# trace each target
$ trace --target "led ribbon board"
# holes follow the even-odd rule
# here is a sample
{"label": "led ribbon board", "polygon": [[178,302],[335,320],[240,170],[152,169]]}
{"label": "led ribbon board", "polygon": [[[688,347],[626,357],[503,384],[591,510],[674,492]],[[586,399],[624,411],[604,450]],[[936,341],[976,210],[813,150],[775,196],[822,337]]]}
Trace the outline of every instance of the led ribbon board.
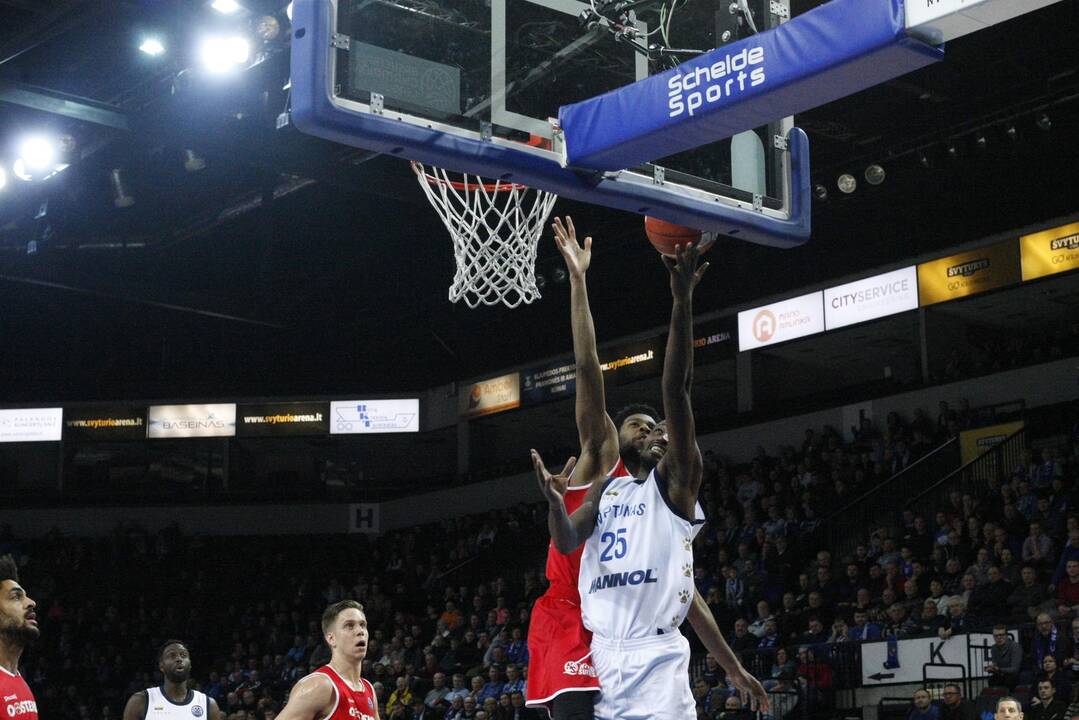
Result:
{"label": "led ribbon board", "polygon": [[711,51],[670,70],[585,101],[561,107],[559,118],[565,141],[565,163],[572,168],[597,170],[616,170],[663,158],[758,127],[776,118],[799,113],[874,86],[942,59],[944,51],[907,35],[903,0],[832,0],[777,27]]}

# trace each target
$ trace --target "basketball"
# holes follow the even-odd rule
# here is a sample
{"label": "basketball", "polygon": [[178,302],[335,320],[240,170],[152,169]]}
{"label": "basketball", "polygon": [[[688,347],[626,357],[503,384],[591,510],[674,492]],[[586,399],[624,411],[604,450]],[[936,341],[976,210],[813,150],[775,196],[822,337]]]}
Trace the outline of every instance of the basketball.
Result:
{"label": "basketball", "polygon": [[[645,216],[645,229],[649,240],[655,249],[662,254],[671,257],[675,257],[675,246],[689,244],[695,245],[701,242],[703,232],[700,230],[672,223],[652,217]],[[701,252],[707,252],[713,243],[714,237],[708,233],[707,240],[701,247]]]}

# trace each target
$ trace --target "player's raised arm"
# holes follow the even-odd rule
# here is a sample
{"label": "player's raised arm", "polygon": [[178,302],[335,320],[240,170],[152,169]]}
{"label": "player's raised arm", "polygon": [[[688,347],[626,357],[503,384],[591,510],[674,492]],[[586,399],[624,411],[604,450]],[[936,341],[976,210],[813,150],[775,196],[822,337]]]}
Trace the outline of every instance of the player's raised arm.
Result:
{"label": "player's raised arm", "polygon": [[594,323],[590,309],[586,279],[591,259],[592,237],[586,237],[582,245],[578,240],[572,218],[566,215],[565,222],[556,217],[553,224],[556,245],[566,264],[571,290],[571,321],[576,372],[575,414],[581,450],[575,484],[583,484],[583,479],[594,475],[593,459],[599,462],[601,471],[606,471],[617,463],[619,450],[617,429],[606,412],[604,384],[597,350]]}
{"label": "player's raised arm", "polygon": [[278,720],[318,720],[327,716],[333,709],[335,698],[335,691],[332,683],[327,676],[317,673],[313,673],[298,681],[291,691],[285,706],[277,716]]}
{"label": "player's raised arm", "polygon": [[662,381],[663,404],[669,441],[667,452],[659,464],[659,472],[668,482],[671,501],[681,510],[685,518],[693,518],[703,470],[701,454],[696,441],[695,423],[690,400],[693,370],[692,325],[692,302],[694,289],[709,267],[708,263],[697,266],[699,254],[697,247],[690,245],[676,246],[676,255],[674,259],[664,256],[663,261],[669,271],[673,303]]}
{"label": "player's raised arm", "polygon": [[705,600],[699,591],[695,591],[694,598],[689,610],[687,618],[703,644],[724,670],[730,683],[744,695],[748,696],[751,709],[767,713],[769,709],[769,702],[767,694],[760,682],[746,670],[737,656],[731,649],[722,634]]}
{"label": "player's raised arm", "polygon": [[[531,455],[537,481],[542,492],[549,505],[548,525],[552,540],[557,550],[567,555],[586,541],[594,529],[599,490],[603,488],[602,471],[596,471],[596,476],[587,478],[585,482],[593,482],[581,506],[571,516],[567,513],[564,500],[564,495],[570,473],[574,470],[576,459],[570,457],[560,474],[554,475],[547,470],[539,453],[533,449]],[[600,467],[594,456],[591,463],[593,468]]]}

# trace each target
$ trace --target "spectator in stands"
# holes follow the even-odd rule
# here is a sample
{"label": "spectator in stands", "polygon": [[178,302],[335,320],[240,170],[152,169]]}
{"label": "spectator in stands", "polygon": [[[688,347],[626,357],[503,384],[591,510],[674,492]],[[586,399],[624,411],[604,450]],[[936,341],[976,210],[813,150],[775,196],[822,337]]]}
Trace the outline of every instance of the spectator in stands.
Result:
{"label": "spectator in stands", "polygon": [[941,629],[945,626],[946,620],[939,612],[937,603],[931,599],[927,599],[923,602],[920,614],[914,621],[913,635],[921,637],[933,637],[938,636]]}
{"label": "spectator in stands", "polygon": [[828,634],[820,618],[814,615],[809,618],[807,630],[799,637],[799,642],[808,645],[815,645],[822,644],[828,641]]}
{"label": "spectator in stands", "polygon": [[779,682],[780,677],[784,672],[793,675],[797,670],[797,664],[789,657],[787,649],[783,647],[779,647],[776,651],[775,658],[771,666],[770,677],[764,680],[763,685],[765,689],[771,691]]}
{"label": "spectator in stands", "polygon": [[1068,561],[1073,560],[1079,560],[1079,525],[1075,525],[1068,530],[1068,539],[1049,583],[1055,586],[1059,584],[1064,577]]}
{"label": "spectator in stands", "polygon": [[1065,575],[1059,582],[1056,588],[1057,611],[1060,618],[1067,619],[1077,617],[1077,610],[1079,610],[1079,558],[1068,560],[1065,567]]}
{"label": "spectator in stands", "polygon": [[519,667],[511,663],[506,666],[506,682],[503,684],[502,693],[511,695],[515,692],[525,693],[525,681],[521,676]]}
{"label": "spectator in stands", "polygon": [[1030,563],[1043,570],[1051,566],[1053,558],[1052,553],[1053,544],[1051,539],[1044,533],[1040,522],[1031,522],[1028,536],[1022,545],[1022,558],[1025,563]]}
{"label": "spectator in stands", "polygon": [[942,703],[940,707],[940,720],[977,720],[973,703],[963,697],[959,684],[949,683],[942,688]]}
{"label": "spectator in stands", "polygon": [[734,637],[729,639],[730,648],[742,658],[745,652],[756,649],[758,643],[758,639],[748,632],[748,625],[744,619],[740,618],[734,623]]}
{"label": "spectator in stands", "polygon": [[1055,686],[1049,680],[1041,680],[1037,682],[1036,694],[1030,703],[1030,710],[1027,714],[1027,720],[1068,720],[1066,713],[1068,709],[1067,702],[1057,694]]}
{"label": "spectator in stands", "polygon": [[1073,686],[1079,687],[1079,618],[1071,620],[1071,634],[1068,645],[1069,649],[1066,653],[1066,657],[1062,664],[1063,668],[1070,673],[1070,678],[1073,682]]}
{"label": "spectator in stands", "polygon": [[476,696],[477,705],[482,704],[489,696],[497,699],[502,692],[504,685],[501,675],[501,670],[498,665],[491,665],[488,671],[488,680]]}
{"label": "spectator in stands", "polygon": [[974,589],[971,596],[970,611],[976,622],[983,626],[1002,621],[1008,617],[1007,601],[1012,589],[1010,585],[1002,579],[1000,569],[996,566],[990,566],[986,583]]}
{"label": "spectator in stands", "polygon": [[908,716],[908,720],[939,720],[940,716],[940,709],[932,703],[930,695],[928,691],[924,689],[918,689],[914,694],[912,700],[913,706]]}
{"label": "spectator in stands", "polygon": [[424,706],[433,710],[445,708],[448,704],[446,700],[449,690],[445,683],[445,675],[441,672],[437,672],[433,675],[431,688],[423,699]]}
{"label": "spectator in stands", "polygon": [[945,619],[945,625],[939,631],[938,636],[942,639],[948,639],[955,635],[967,632],[970,628],[970,621],[966,613],[966,605],[959,597],[954,597],[949,600],[948,609],[948,613]]}
{"label": "spectator in stands", "polygon": [[743,708],[741,701],[737,696],[731,696],[725,700],[723,712],[718,715],[719,720],[753,720],[757,714]]}
{"label": "spectator in stands", "polygon": [[464,700],[466,696],[455,695],[450,702],[450,706],[445,715],[443,720],[465,720],[465,713]]}
{"label": "spectator in stands", "polygon": [[1061,636],[1050,615],[1044,612],[1037,615],[1036,620],[1036,629],[1032,643],[1032,654],[1035,668],[1041,668],[1045,656],[1051,656],[1058,661],[1063,658],[1065,650],[1065,638]]}
{"label": "spectator in stands", "polygon": [[769,621],[774,621],[774,617],[771,611],[769,604],[766,600],[760,600],[756,606],[757,617],[748,627],[749,632],[758,638],[764,637],[765,632],[765,624]]}
{"label": "spectator in stands", "polygon": [[1043,658],[1042,665],[1042,671],[1038,677],[1039,681],[1045,680],[1051,682],[1055,688],[1058,695],[1062,697],[1071,697],[1072,685],[1066,676],[1066,673],[1061,670],[1054,655],[1047,655]]}
{"label": "spectator in stands", "polygon": [[966,569],[966,574],[974,576],[976,585],[981,585],[989,582],[988,573],[991,565],[989,549],[984,547],[978,550],[976,554],[976,562]]}
{"label": "spectator in stands", "polygon": [[797,673],[800,684],[804,687],[807,706],[811,711],[824,705],[828,704],[828,695],[833,685],[833,675],[830,665],[827,661],[815,659],[813,649],[803,644],[798,651],[798,663]]}
{"label": "spectator in stands", "polygon": [[989,649],[989,661],[986,668],[990,675],[990,686],[1007,687],[1011,692],[1016,686],[1022,661],[1022,650],[1018,642],[1011,638],[1005,625],[997,624],[992,630],[994,643]]}
{"label": "spectator in stands", "polygon": [[452,704],[454,698],[459,697],[463,700],[464,697],[470,694],[470,690],[466,685],[466,679],[464,673],[455,673],[452,678],[453,686],[447,693],[445,697],[446,702]]}
{"label": "spectator in stands", "polygon": [[849,635],[853,641],[869,641],[881,639],[881,629],[879,625],[869,622],[868,617],[868,613],[864,610],[859,609],[854,611],[854,624],[849,630]]}
{"label": "spectator in stands", "polygon": [[833,623],[832,627],[832,631],[827,641],[830,644],[843,643],[852,641],[846,621],[841,618],[837,618]]}
{"label": "spectator in stands", "polygon": [[388,717],[392,720],[405,718],[412,703],[412,693],[404,676],[399,676],[396,680],[396,688],[391,694],[386,704],[386,709]]}
{"label": "spectator in stands", "polygon": [[1024,564],[1021,573],[1021,584],[1012,591],[1007,600],[1009,615],[1013,622],[1025,623],[1034,618],[1037,614],[1046,608],[1042,607],[1048,598],[1047,590],[1043,583],[1039,582],[1037,571],[1032,565]]}

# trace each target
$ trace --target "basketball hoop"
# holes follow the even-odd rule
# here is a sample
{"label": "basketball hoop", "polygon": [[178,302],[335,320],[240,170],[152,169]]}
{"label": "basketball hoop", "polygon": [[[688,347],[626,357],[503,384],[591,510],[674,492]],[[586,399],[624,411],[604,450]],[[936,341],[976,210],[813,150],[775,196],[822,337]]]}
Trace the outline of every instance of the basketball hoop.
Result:
{"label": "basketball hoop", "polygon": [[487,181],[477,176],[463,174],[461,180],[452,179],[446,170],[412,162],[412,168],[427,196],[453,238],[456,272],[448,295],[453,303],[463,298],[470,308],[502,302],[511,308],[532,302],[541,295],[534,278],[538,239],[557,199],[555,194],[504,181]]}

